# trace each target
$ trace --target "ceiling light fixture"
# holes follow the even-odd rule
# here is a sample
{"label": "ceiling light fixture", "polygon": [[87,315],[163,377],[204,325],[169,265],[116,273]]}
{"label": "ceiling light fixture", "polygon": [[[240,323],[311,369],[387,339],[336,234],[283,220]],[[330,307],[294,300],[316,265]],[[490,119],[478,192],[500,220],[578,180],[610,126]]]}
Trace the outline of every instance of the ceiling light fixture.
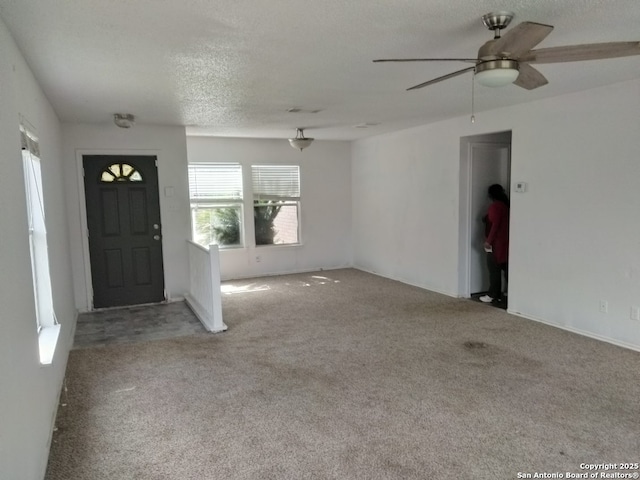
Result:
{"label": "ceiling light fixture", "polygon": [[519,66],[517,61],[505,59],[500,59],[498,60],[492,60],[480,63],[476,66],[475,77],[479,84],[490,87],[498,87],[507,85],[514,82],[518,78],[519,72]]}
{"label": "ceiling light fixture", "polygon": [[127,129],[132,127],[135,122],[135,116],[131,114],[120,114],[116,113],[114,116],[114,122],[118,127]]}
{"label": "ceiling light fixture", "polygon": [[303,129],[297,127],[296,133],[296,137],[288,139],[291,146],[292,147],[301,151],[310,145],[314,139],[312,138],[308,138],[304,137]]}

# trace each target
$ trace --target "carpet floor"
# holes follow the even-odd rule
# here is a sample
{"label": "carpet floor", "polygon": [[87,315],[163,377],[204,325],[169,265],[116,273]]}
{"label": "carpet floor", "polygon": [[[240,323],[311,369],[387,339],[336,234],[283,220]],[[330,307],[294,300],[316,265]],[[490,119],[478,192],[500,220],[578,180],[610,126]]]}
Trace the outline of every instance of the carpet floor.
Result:
{"label": "carpet floor", "polygon": [[215,335],[203,333],[169,339],[77,349],[70,352],[63,406],[59,409],[46,480],[142,479],[515,479],[524,474],[566,472],[585,473],[580,464],[638,462],[640,449],[640,353],[632,351],[517,317],[472,301],[451,298],[352,269],[224,282],[223,313],[229,331]]}

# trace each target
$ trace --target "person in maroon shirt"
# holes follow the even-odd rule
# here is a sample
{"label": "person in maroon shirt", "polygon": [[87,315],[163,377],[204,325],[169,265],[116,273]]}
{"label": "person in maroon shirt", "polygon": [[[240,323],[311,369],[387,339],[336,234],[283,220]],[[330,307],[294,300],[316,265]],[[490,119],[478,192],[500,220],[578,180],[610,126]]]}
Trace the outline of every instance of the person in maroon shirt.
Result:
{"label": "person in maroon shirt", "polygon": [[502,301],[502,271],[505,276],[505,282],[508,278],[508,259],[509,237],[509,200],[503,187],[497,183],[488,187],[488,193],[489,197],[492,201],[485,218],[486,226],[486,237],[484,245],[487,256],[487,266],[489,271],[490,281],[490,286],[487,295],[480,297],[480,301],[487,303]]}

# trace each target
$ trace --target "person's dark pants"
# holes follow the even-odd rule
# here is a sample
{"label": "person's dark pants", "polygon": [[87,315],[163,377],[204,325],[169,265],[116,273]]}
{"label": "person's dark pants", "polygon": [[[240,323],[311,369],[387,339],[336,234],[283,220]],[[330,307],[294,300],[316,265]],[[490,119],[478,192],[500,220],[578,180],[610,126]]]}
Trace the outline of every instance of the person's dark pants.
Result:
{"label": "person's dark pants", "polygon": [[505,281],[508,281],[508,270],[506,262],[500,264],[496,262],[495,257],[492,253],[487,253],[487,265],[489,272],[490,285],[488,293],[489,296],[496,300],[502,299],[502,272],[504,272],[505,277]]}

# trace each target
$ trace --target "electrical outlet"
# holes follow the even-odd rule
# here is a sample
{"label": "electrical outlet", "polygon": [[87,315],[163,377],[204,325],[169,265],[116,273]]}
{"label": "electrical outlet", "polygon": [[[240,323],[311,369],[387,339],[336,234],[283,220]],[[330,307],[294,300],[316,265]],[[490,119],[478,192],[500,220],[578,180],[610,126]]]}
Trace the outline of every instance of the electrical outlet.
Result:
{"label": "electrical outlet", "polygon": [[607,313],[608,311],[608,302],[605,300],[600,300],[599,305],[599,309],[601,313]]}
{"label": "electrical outlet", "polygon": [[640,321],[640,307],[636,306],[632,306],[631,309],[631,316],[630,314],[631,320],[637,321]]}
{"label": "electrical outlet", "polygon": [[261,261],[261,256],[259,255],[258,254],[255,258],[256,263],[260,263]]}

